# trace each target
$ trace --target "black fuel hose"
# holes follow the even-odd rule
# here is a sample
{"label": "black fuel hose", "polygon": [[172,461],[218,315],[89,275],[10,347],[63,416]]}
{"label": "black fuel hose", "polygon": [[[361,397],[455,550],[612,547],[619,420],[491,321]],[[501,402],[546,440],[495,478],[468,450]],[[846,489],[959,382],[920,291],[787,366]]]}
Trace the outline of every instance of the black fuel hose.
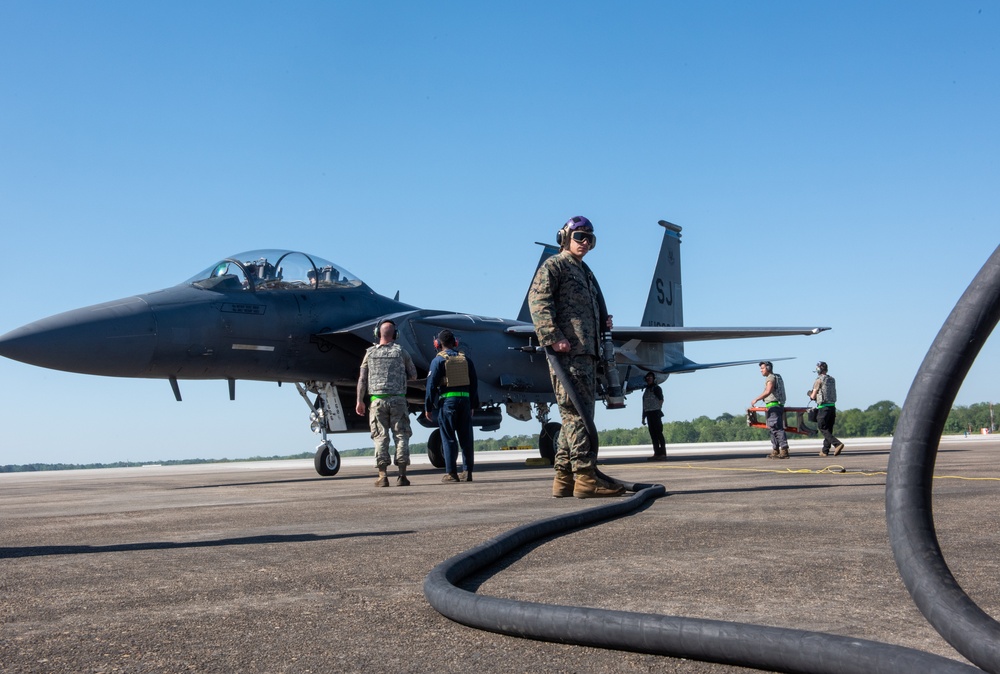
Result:
{"label": "black fuel hose", "polygon": [[930,347],[914,379],[898,420],[890,454],[886,491],[886,516],[892,550],[902,579],[918,607],[930,624],[962,655],[988,672],[1000,672],[1000,624],[977,606],[960,587],[944,560],[936,536],[932,511],[932,480],[939,439],[956,396],[977,355],[1000,319],[1000,249],[999,245],[957,303]]}
{"label": "black fuel hose", "polygon": [[797,630],[704,619],[538,603],[485,596],[459,587],[463,581],[483,571],[517,549],[547,537],[567,533],[581,527],[624,515],[662,494],[662,485],[644,488],[628,498],[607,500],[598,505],[517,527],[437,565],[425,579],[423,589],[427,601],[445,617],[465,625],[497,633],[552,642],[613,649],[744,666],[773,671],[818,674],[956,674],[982,671],[963,663],[913,649],[849,637]]}
{"label": "black fuel hose", "polygon": [[[437,565],[424,580],[424,596],[439,613],[464,625],[503,634],[546,641],[655,654],[778,671],[817,674],[945,674],[982,671],[963,663],[914,649],[866,640],[801,630],[713,620],[536,603],[485,596],[459,587],[464,580],[481,572],[515,550],[542,539],[627,514],[667,492],[662,485],[624,484],[634,495],[518,527]],[[578,411],[585,411],[567,375],[550,347],[546,349],[549,361]],[[595,448],[597,434],[593,419],[584,417]]]}

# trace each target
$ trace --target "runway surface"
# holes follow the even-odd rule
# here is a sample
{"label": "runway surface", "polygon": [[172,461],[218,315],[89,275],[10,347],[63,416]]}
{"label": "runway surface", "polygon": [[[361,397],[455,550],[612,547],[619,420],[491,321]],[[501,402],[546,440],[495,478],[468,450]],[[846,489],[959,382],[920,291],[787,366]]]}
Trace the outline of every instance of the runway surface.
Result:
{"label": "runway surface", "polygon": [[[308,460],[0,474],[0,672],[594,672],[743,672],[739,667],[517,639],[456,625],[433,610],[422,596],[422,580],[434,565],[515,526],[603,502],[550,498],[551,469],[523,465],[530,452],[480,453],[473,483],[441,484],[439,471],[421,462],[411,468],[412,487],[375,489],[372,458],[347,460],[338,477],[319,478]],[[602,448],[603,471],[626,480],[663,483],[670,494],[633,515],[545,542],[481,579],[477,593],[540,602],[717,619],[812,630],[899,644],[964,661],[923,619],[898,577],[886,535],[884,493],[889,439],[852,440],[841,457],[819,458],[816,441],[792,441],[792,459],[769,462],[766,443],[670,446],[668,463],[646,463],[649,447]],[[934,510],[938,536],[946,560],[964,590],[990,615],[1000,616],[997,503],[1000,490],[1000,436],[944,439],[935,469]]]}

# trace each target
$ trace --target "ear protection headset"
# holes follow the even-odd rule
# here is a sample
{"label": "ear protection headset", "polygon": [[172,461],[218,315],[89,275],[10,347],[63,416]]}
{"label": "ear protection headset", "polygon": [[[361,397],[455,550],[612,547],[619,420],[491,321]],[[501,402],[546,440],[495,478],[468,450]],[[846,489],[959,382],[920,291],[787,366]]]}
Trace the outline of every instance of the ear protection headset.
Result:
{"label": "ear protection headset", "polygon": [[459,341],[458,337],[452,334],[454,341],[454,346],[447,346],[442,343],[439,339],[441,332],[433,339],[433,344],[436,350],[440,351],[446,348],[455,348],[459,345]]}
{"label": "ear protection headset", "polygon": [[596,246],[596,235],[593,234],[593,225],[588,219],[582,216],[574,216],[557,232],[556,237],[557,244],[561,247],[568,247],[571,235],[574,230],[582,228],[589,228],[592,238],[592,242],[589,249],[593,250]]}
{"label": "ear protection headset", "polygon": [[762,361],[758,364],[761,366],[765,366],[768,372],[772,372],[773,370],[773,365],[771,361]]}
{"label": "ear protection headset", "polygon": [[377,344],[381,339],[380,330],[381,326],[385,323],[393,324],[394,330],[392,336],[393,341],[398,338],[398,330],[394,321],[390,319],[381,319],[376,325],[373,334],[374,340]]}

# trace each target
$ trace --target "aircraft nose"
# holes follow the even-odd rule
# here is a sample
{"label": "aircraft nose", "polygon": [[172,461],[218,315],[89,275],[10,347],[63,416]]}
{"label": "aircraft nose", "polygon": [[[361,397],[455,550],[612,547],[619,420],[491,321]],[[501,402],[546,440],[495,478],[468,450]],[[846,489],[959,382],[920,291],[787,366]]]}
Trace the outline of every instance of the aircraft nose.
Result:
{"label": "aircraft nose", "polygon": [[149,366],[156,345],[156,324],[154,315],[145,301],[137,297],[133,297],[70,311],[46,318],[16,329],[0,337],[0,355],[36,366],[78,373],[112,376],[140,376]]}

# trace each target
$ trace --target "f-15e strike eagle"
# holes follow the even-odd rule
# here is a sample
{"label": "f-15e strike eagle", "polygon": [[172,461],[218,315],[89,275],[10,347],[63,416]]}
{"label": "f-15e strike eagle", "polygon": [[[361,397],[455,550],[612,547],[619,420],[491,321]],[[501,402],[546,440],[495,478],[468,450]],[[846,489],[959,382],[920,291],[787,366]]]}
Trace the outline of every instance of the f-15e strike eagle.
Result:
{"label": "f-15e strike eagle", "polygon": [[[419,308],[379,294],[341,266],[309,254],[283,250],[257,250],[226,257],[177,286],[65,312],[15,329],[0,337],[0,355],[40,367],[93,375],[167,379],[180,402],[179,380],[227,380],[232,400],[237,379],[293,383],[309,406],[312,428],[323,437],[314,457],[318,474],[331,477],[340,470],[340,455],[327,436],[332,433],[369,431],[367,419],[353,414],[360,363],[378,322],[388,318],[397,324],[399,344],[410,353],[420,373],[426,373],[434,356],[433,337],[443,328],[451,329],[476,363],[481,407],[474,411],[473,424],[489,431],[499,427],[503,412],[522,421],[534,417],[541,423],[540,454],[551,460],[560,424],[549,419],[553,396],[546,359],[540,352],[525,300],[517,320]],[[818,334],[829,327],[741,328],[695,328],[683,326],[680,259],[681,227],[661,220],[663,238],[640,326],[613,328],[595,398],[607,401],[615,393],[609,385],[615,370],[625,392],[641,388],[646,372],[656,373],[658,382],[675,373],[758,362],[754,360],[699,364],[684,357],[684,341]],[[406,398],[419,424],[430,425],[423,415],[423,381],[412,382]],[[436,429],[427,443],[432,465],[444,466]],[[554,245],[544,245],[540,261],[559,251]],[[619,399],[608,406],[622,406]]]}

